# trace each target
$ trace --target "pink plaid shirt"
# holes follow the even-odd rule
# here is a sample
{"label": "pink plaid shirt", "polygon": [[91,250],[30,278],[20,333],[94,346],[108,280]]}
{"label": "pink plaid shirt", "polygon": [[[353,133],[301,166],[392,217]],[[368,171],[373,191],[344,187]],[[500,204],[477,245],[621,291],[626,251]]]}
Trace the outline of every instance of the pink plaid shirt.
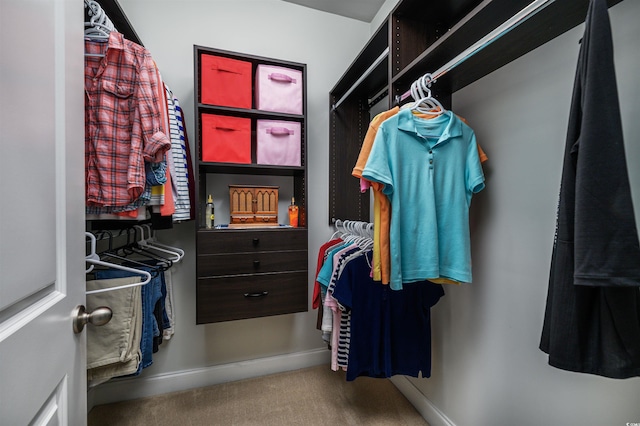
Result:
{"label": "pink plaid shirt", "polygon": [[123,38],[122,34],[112,31],[107,42],[85,41],[85,52],[106,54],[104,57],[85,56],[85,158],[86,202],[88,206],[121,206],[129,204],[141,195],[145,186],[145,171],[144,162],[159,162],[171,145],[170,139],[161,129],[160,101],[157,97],[157,82],[154,63],[148,51],[144,47]]}

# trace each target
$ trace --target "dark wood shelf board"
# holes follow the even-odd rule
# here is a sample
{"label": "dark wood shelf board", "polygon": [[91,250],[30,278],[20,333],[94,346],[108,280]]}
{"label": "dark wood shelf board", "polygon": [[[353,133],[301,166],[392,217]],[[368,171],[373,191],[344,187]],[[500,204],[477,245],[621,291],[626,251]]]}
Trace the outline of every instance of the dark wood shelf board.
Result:
{"label": "dark wood shelf board", "polygon": [[199,162],[199,171],[206,173],[242,174],[253,175],[288,176],[302,176],[305,171],[305,167],[289,166],[280,166],[253,164],[218,163],[217,163]]}
{"label": "dark wood shelf board", "polygon": [[[540,46],[584,22],[589,0],[556,0],[529,19],[525,21],[494,42],[447,73],[434,88],[434,90],[455,92]],[[465,49],[474,42],[501,24],[531,2],[528,0],[513,0],[509,2],[492,1],[480,10],[476,10],[456,32],[440,39],[410,64],[393,79],[394,86],[408,90],[413,81],[428,72],[434,72]],[[623,0],[608,0],[609,8]],[[489,29],[487,22],[493,23]]]}
{"label": "dark wood shelf board", "polygon": [[261,64],[279,66],[302,70],[306,69],[306,64],[291,61],[281,60],[250,54],[243,53],[196,45],[194,45],[194,52],[198,55],[213,55],[225,57],[233,59],[238,59],[244,61],[253,63],[254,65]]}
{"label": "dark wood shelf board", "polygon": [[[445,22],[456,22],[472,11],[478,2],[477,0],[456,0],[438,1],[410,0],[406,0],[399,3],[392,12],[392,15],[396,15],[405,19],[417,19],[426,22],[432,21],[436,16],[438,20]],[[486,0],[485,3],[493,1],[491,0]]]}
{"label": "dark wood shelf board", "polygon": [[231,107],[219,106],[198,103],[197,106],[199,112],[204,113],[224,115],[229,115],[241,117],[260,119],[285,120],[289,120],[303,122],[304,120],[304,115],[291,114],[276,112],[265,111],[256,109],[247,109]]}
{"label": "dark wood shelf board", "polygon": [[393,84],[398,87],[403,86],[408,90],[412,82],[428,72],[434,72],[467,48],[493,30],[530,3],[530,0],[512,0],[507,3],[495,1],[483,1],[441,37],[428,47],[404,68],[397,73],[393,79]]}

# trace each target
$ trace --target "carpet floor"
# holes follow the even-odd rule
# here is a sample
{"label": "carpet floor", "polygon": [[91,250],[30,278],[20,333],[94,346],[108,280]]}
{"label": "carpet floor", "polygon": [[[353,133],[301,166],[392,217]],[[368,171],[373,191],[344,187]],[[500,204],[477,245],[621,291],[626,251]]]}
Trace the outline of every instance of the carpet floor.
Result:
{"label": "carpet floor", "polygon": [[251,426],[288,425],[381,425],[398,426],[429,425],[388,379],[375,379],[363,377],[347,383],[344,372],[333,372],[326,364],[304,369],[151,397],[97,406],[90,411],[88,418],[88,426],[165,426],[197,426],[220,425]]}

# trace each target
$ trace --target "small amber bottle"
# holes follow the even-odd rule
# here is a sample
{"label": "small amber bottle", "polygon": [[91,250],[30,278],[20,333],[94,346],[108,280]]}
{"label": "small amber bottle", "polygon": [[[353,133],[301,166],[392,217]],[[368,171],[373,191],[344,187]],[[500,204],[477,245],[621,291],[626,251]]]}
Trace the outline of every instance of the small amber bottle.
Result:
{"label": "small amber bottle", "polygon": [[291,200],[291,205],[288,207],[289,221],[290,226],[294,227],[298,227],[298,206],[295,205],[295,199],[293,196]]}

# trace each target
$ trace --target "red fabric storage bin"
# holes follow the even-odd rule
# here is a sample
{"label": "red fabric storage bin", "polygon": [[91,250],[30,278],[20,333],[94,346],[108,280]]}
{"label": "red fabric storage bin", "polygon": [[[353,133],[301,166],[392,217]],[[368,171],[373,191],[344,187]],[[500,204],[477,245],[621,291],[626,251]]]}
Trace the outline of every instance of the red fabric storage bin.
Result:
{"label": "red fabric storage bin", "polygon": [[211,55],[203,55],[201,57],[201,103],[213,105],[226,106],[250,109],[252,106],[252,66],[250,62],[243,61]]}
{"label": "red fabric storage bin", "polygon": [[289,121],[261,120],[257,120],[256,130],[257,136],[257,164],[262,164],[288,166],[301,166],[301,123]]}
{"label": "red fabric storage bin", "polygon": [[303,90],[302,71],[281,67],[261,64],[257,66],[255,87],[256,91],[256,108],[261,110],[294,114],[303,114]]}
{"label": "red fabric storage bin", "polygon": [[251,164],[251,119],[209,114],[202,114],[201,124],[202,142],[202,161],[209,162],[217,162]]}

